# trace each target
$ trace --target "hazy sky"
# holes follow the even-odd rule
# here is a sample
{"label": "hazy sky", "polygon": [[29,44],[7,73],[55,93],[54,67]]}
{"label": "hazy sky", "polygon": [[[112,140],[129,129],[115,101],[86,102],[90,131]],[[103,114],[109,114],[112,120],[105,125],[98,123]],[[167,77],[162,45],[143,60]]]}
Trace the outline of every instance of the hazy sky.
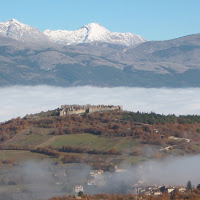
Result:
{"label": "hazy sky", "polygon": [[33,87],[29,86],[14,86],[16,87],[0,88],[0,92],[1,96],[0,101],[0,122],[3,121],[20,116],[22,117],[28,114],[55,109],[64,104],[79,104],[83,105],[88,104],[96,105],[100,104],[111,105],[123,105],[125,110],[148,112],[154,111],[152,112],[167,114],[200,114],[200,88],[174,89],[137,88],[120,87],[114,88],[101,88],[85,86],[86,87],[71,87],[67,88],[46,86],[37,86]]}
{"label": "hazy sky", "polygon": [[44,0],[0,0],[0,21],[5,21],[14,18],[22,22],[33,26],[41,30],[47,29],[58,30],[56,29],[74,30],[81,27],[86,24],[93,22],[97,22],[114,32],[130,32],[141,35],[148,40],[163,40],[170,39],[190,34],[200,33],[200,11],[199,13],[200,4],[200,0],[121,0]]}

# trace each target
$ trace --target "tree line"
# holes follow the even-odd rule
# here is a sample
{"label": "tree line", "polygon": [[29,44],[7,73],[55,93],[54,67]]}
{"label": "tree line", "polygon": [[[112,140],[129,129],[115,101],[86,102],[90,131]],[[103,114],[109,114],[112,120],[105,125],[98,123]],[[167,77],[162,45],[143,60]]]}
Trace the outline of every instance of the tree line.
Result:
{"label": "tree line", "polygon": [[31,127],[37,127],[46,129],[51,130],[49,134],[56,135],[73,134],[88,133],[108,137],[131,137],[136,139],[140,139],[143,143],[148,144],[162,145],[168,143],[167,138],[170,136],[181,137],[188,136],[186,137],[195,141],[200,141],[200,120],[200,116],[193,115],[183,116],[176,117],[175,115],[163,115],[152,113],[128,112],[110,111],[108,112],[98,112],[89,114],[81,115],[72,115],[60,117],[58,116],[52,116],[37,118],[28,118],[26,117],[22,119],[20,118],[13,119],[4,123],[0,124],[0,142],[2,143],[7,140],[8,140],[25,129],[31,129]]}
{"label": "tree line", "polygon": [[61,152],[76,153],[81,153],[96,154],[112,155],[121,155],[122,152],[119,151],[114,148],[114,147],[106,151],[105,150],[91,149],[87,148],[87,147],[71,146],[62,146],[64,147],[57,149]]}

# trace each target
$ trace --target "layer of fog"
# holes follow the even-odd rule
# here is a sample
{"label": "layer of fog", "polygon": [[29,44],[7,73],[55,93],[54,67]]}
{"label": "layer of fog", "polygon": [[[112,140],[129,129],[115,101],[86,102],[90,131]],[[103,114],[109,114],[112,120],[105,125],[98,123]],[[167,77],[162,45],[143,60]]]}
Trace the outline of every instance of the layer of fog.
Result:
{"label": "layer of fog", "polygon": [[165,160],[159,161],[150,161],[141,165],[140,166],[141,174],[141,178],[148,184],[170,185],[181,185],[186,186],[188,180],[190,180],[194,186],[200,183],[200,176],[198,172],[199,171],[200,159],[200,155],[196,155],[194,156],[174,157],[163,159]]}
{"label": "layer of fog", "polygon": [[[97,187],[92,186],[88,186],[87,182],[91,168],[86,165],[82,164],[65,165],[61,166],[52,164],[46,161],[34,162],[36,161],[28,161],[22,166],[15,167],[9,170],[6,178],[11,180],[11,183],[20,180],[21,186],[14,194],[15,198],[13,199],[26,199],[27,196],[31,199],[49,198],[53,196],[72,194],[76,194],[72,191],[75,185],[82,185],[84,189],[84,193],[90,194],[99,193],[133,193],[133,186],[139,182],[143,181],[145,186],[167,186],[171,185],[178,186],[186,186],[189,179],[195,187],[200,181],[199,169],[200,159],[200,155],[197,156],[180,157],[172,158],[167,158],[163,160],[152,161],[148,161],[136,166],[131,166],[123,165],[122,167],[127,170],[123,172],[105,173],[96,177],[96,181]],[[5,197],[9,197],[12,193],[4,194]],[[0,195],[3,195],[0,189]],[[2,178],[3,171],[2,170],[1,176]]]}
{"label": "layer of fog", "polygon": [[[168,157],[164,159],[158,160],[152,160],[144,162],[138,165],[132,166],[125,164],[120,167],[121,171],[126,168],[126,171],[119,173],[115,172],[112,177],[108,182],[109,184],[106,185],[106,189],[110,192],[114,192],[118,186],[118,191],[122,190],[121,189],[122,185],[126,185],[128,187],[126,191],[128,194],[132,191],[130,186],[142,185],[145,186],[185,186],[190,179],[192,185],[196,187],[200,182],[199,168],[200,162],[200,155],[194,155],[192,156],[186,156]],[[105,175],[105,178],[108,179],[108,176]]]}
{"label": "layer of fog", "polygon": [[28,114],[54,109],[64,104],[104,104],[123,105],[124,109],[132,111],[154,112],[164,114],[200,114],[200,88],[175,89],[171,89],[133,88],[124,87],[108,88],[88,87],[90,86],[82,87],[71,87],[67,88],[46,86],[17,86],[13,87],[0,88],[0,92],[1,96],[0,101],[0,121],[4,121],[16,117],[20,116],[22,117]]}
{"label": "layer of fog", "polygon": [[[68,165],[62,166],[56,165],[47,160],[40,161],[36,160],[29,160],[24,163],[17,166],[10,167],[6,169],[1,169],[0,174],[0,197],[5,199],[9,199],[18,200],[18,199],[25,200],[29,199],[32,200],[42,199],[46,199],[50,198],[54,196],[60,196],[68,194],[73,193],[73,186],[87,180],[88,175],[90,170],[90,167],[84,164],[78,164]],[[1,186],[5,187],[1,189]]]}

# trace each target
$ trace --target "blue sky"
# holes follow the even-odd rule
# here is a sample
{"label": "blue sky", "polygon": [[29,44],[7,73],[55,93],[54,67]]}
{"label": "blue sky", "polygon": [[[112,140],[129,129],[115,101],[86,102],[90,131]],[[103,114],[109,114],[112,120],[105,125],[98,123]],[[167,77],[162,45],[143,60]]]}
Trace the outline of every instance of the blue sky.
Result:
{"label": "blue sky", "polygon": [[200,33],[200,0],[0,0],[0,21],[6,21],[12,18],[14,18],[26,24],[32,25],[42,31],[46,29],[56,30],[58,29],[75,30],[86,24],[93,22],[97,22],[111,31],[116,32],[130,32],[141,35],[148,40],[162,40],[171,39],[195,33]]}

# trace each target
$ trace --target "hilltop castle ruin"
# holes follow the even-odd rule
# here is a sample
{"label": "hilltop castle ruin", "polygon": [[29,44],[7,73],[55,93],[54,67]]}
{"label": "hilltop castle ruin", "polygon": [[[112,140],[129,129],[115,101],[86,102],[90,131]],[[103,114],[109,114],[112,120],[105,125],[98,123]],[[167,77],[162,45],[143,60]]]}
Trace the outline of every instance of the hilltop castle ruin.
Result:
{"label": "hilltop castle ruin", "polygon": [[92,105],[62,105],[60,111],[60,116],[70,115],[75,114],[80,114],[89,113],[105,111],[122,110],[123,110],[123,106],[104,105],[100,105],[96,106]]}

